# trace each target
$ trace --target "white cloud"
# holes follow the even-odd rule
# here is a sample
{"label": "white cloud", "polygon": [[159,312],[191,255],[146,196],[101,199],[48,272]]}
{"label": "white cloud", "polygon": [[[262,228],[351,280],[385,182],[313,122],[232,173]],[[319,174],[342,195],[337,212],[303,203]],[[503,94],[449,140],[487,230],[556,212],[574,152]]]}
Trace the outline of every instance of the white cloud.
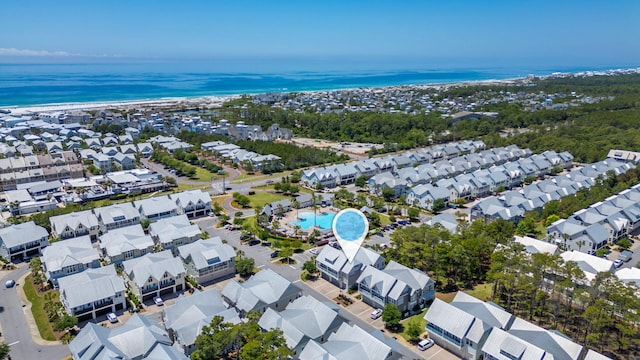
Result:
{"label": "white cloud", "polygon": [[79,54],[74,54],[63,51],[34,50],[28,49],[4,48],[0,48],[0,56],[58,56],[62,57],[69,56],[82,56]]}

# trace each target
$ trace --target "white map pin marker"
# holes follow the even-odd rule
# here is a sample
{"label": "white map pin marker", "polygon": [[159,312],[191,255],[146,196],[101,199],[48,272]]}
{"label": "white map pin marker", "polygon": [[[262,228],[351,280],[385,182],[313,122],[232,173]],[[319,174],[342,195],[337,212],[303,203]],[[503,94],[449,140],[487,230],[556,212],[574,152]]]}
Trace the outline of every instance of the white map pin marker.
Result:
{"label": "white map pin marker", "polygon": [[367,218],[361,211],[351,208],[340,211],[334,218],[332,224],[332,230],[338,242],[350,263],[352,263],[368,232],[369,226]]}

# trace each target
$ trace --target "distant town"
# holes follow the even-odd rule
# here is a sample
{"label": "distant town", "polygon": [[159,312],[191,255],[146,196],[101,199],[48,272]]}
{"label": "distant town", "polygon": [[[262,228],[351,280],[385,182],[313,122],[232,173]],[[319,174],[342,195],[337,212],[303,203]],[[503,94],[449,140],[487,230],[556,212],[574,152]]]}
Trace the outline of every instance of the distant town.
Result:
{"label": "distant town", "polygon": [[[244,350],[233,339],[214,340],[210,332],[248,331],[243,325],[254,325],[264,340],[282,335],[284,343],[274,347],[293,359],[530,359],[607,360],[637,350],[640,209],[639,154],[635,148],[611,148],[606,157],[594,162],[576,161],[576,153],[550,149],[537,152],[510,141],[515,134],[526,134],[530,128],[502,129],[500,135],[506,146],[488,146],[486,140],[464,138],[412,149],[373,155],[387,144],[345,142],[300,137],[299,128],[252,124],[249,113],[254,105],[296,114],[328,114],[367,113],[417,115],[436,114],[451,127],[460,122],[499,118],[501,106],[512,104],[525,113],[566,110],[615,101],[618,94],[592,96],[578,91],[547,92],[535,89],[534,80],[625,76],[640,74],[638,68],[452,85],[411,86],[235,96],[217,104],[195,100],[103,105],[1,110],[0,117],[0,257],[6,289],[0,299],[7,311],[26,322],[0,330],[1,337],[30,345],[12,351],[13,358],[57,357],[144,359],[201,359],[208,349],[218,348],[220,358]],[[343,208],[357,208],[369,218],[370,233],[352,263],[347,260],[331,230],[333,216]],[[600,318],[573,323],[560,312],[597,307],[626,327],[618,350],[600,346],[581,328],[595,329]],[[615,299],[607,298],[614,287],[621,295]],[[229,108],[240,118],[224,117]],[[578,197],[582,203],[562,203]]]}

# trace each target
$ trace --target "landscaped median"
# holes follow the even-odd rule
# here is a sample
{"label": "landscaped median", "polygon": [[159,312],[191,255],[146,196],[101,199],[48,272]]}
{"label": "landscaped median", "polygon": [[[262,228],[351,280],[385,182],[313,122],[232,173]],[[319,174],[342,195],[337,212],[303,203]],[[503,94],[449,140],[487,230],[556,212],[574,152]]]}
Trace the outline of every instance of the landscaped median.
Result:
{"label": "landscaped median", "polygon": [[[23,290],[27,299],[31,304],[31,311],[41,337],[45,340],[56,341],[57,339],[44,309],[45,299],[45,294],[39,295],[33,283],[32,275],[28,275],[25,279],[24,283]],[[58,293],[50,289],[48,292],[57,294]]]}

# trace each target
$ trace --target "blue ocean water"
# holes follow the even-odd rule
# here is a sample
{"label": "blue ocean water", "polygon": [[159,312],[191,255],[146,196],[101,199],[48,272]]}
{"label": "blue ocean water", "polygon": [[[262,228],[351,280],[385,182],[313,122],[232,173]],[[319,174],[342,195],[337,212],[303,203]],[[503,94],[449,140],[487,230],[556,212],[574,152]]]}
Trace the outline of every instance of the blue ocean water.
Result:
{"label": "blue ocean water", "polygon": [[273,71],[263,71],[259,66],[246,66],[247,69],[258,69],[253,71],[239,71],[204,63],[174,62],[115,62],[105,63],[0,64],[0,107],[51,104],[114,101],[244,94],[286,91],[305,91],[418,84],[450,83],[468,81],[522,77],[529,74],[544,75],[557,71],[570,72],[599,69],[587,68],[540,68],[508,67],[492,68],[456,67],[431,69],[413,66],[411,70],[397,70],[393,66],[379,67],[375,70],[305,71],[288,71],[285,66]]}

